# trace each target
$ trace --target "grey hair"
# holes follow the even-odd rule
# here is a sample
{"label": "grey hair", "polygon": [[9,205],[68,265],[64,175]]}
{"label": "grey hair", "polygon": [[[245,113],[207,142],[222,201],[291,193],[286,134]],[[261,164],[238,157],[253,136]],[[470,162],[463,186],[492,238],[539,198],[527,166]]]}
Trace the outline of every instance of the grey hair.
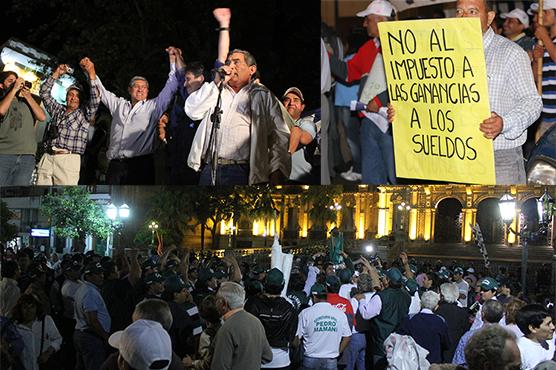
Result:
{"label": "grey hair", "polygon": [[249,52],[245,50],[239,49],[233,49],[228,55],[230,56],[235,53],[238,53],[243,54],[247,65],[250,66],[257,65],[257,63],[253,55]]}
{"label": "grey hair", "polygon": [[135,83],[136,82],[140,80],[145,81],[147,85],[147,89],[149,86],[148,80],[144,77],[140,76],[134,76],[130,81],[128,87],[131,88]]}
{"label": "grey hair", "polygon": [[504,307],[502,303],[497,300],[491,299],[486,301],[483,305],[481,309],[482,320],[485,322],[492,323],[492,324],[497,323],[501,320],[504,314]]}
{"label": "grey hair", "polygon": [[421,298],[421,305],[423,308],[427,308],[431,310],[435,310],[434,309],[438,304],[440,300],[440,295],[437,293],[433,291],[428,291],[424,292]]}
{"label": "grey hair", "polygon": [[133,317],[134,321],[141,319],[156,321],[162,325],[164,329],[168,331],[172,325],[173,321],[173,317],[169,307],[168,303],[160,299],[145,299],[137,304],[133,313]]}
{"label": "grey hair", "polygon": [[372,280],[369,274],[363,273],[359,276],[358,284],[357,282],[358,288],[359,290],[363,292],[372,292],[373,290]]}
{"label": "grey hair", "polygon": [[453,303],[456,302],[459,297],[459,289],[455,283],[443,283],[440,287],[440,291],[443,298],[445,302],[449,303]]}
{"label": "grey hair", "polygon": [[221,284],[216,296],[223,298],[231,309],[234,309],[243,307],[245,299],[245,291],[243,287],[239,284],[235,282],[228,281]]}

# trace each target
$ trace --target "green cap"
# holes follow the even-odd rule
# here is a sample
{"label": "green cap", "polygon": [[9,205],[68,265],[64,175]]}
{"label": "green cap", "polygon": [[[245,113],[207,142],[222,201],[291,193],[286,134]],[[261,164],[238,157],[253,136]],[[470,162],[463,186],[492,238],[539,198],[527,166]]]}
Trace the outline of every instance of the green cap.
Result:
{"label": "green cap", "polygon": [[402,275],[399,269],[395,267],[392,267],[387,270],[385,274],[387,276],[389,280],[395,283],[401,282],[402,278]]}
{"label": "green cap", "polygon": [[267,273],[265,281],[266,284],[274,286],[279,286],[283,284],[284,284],[284,276],[282,272],[277,268],[273,268]]}
{"label": "green cap", "polygon": [[325,295],[327,292],[326,288],[323,284],[315,283],[311,288],[311,294],[316,295]]}
{"label": "green cap", "polygon": [[145,276],[144,281],[146,285],[150,285],[154,283],[159,283],[164,281],[164,277],[160,274],[157,272],[153,272],[155,273],[150,273]]}
{"label": "green cap", "polygon": [[494,279],[490,277],[486,277],[481,281],[480,288],[486,290],[494,290],[498,289],[499,285],[497,281]]}

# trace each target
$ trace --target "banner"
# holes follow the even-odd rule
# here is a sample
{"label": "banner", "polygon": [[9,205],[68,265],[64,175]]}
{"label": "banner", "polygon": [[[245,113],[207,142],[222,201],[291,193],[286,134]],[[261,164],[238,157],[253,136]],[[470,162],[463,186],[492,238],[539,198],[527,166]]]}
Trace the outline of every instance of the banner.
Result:
{"label": "banner", "polygon": [[395,110],[393,129],[396,172],[397,177],[466,183],[495,184],[493,141],[485,138],[479,129],[479,124],[490,116],[486,69],[480,24],[479,18],[453,18],[453,19],[383,22],[378,23],[390,101]]}

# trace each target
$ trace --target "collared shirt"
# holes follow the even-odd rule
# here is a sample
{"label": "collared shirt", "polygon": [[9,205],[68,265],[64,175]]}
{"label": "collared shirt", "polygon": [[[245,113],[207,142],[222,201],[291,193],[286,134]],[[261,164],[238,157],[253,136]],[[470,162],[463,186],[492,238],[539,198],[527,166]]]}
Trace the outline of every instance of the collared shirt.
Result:
{"label": "collared shirt", "polygon": [[526,140],[528,127],[537,120],[542,109],[542,101],[536,90],[529,59],[528,54],[515,43],[501,36],[497,35],[489,28],[483,35],[490,105],[490,110],[503,118],[503,129],[494,141],[494,150],[509,149],[521,146]]}
{"label": "collared shirt", "polygon": [[55,101],[51,94],[52,88],[56,80],[51,76],[47,80],[40,88],[40,96],[44,103],[51,117],[51,125],[55,125],[59,134],[55,139],[47,138],[47,146],[68,150],[73,153],[84,154],[88,139],[88,133],[90,122],[94,117],[100,103],[100,97],[97,89],[98,85],[98,79],[90,80],[90,98],[88,103],[69,113],[65,106]]}
{"label": "collared shirt", "polygon": [[81,330],[90,329],[91,327],[88,322],[85,313],[88,312],[96,312],[98,320],[104,331],[108,333],[110,332],[111,324],[111,318],[108,312],[104,301],[101,295],[99,288],[92,283],[85,280],[75,294],[74,308],[76,323],[75,330]]}
{"label": "collared shirt", "polygon": [[374,294],[369,301],[367,298],[360,299],[359,304],[359,310],[363,318],[367,320],[371,319],[379,315],[382,309],[382,301],[379,294]]}
{"label": "collared shirt", "polygon": [[117,159],[130,158],[144,155],[151,154],[153,150],[154,135],[158,121],[163,113],[167,108],[178,87],[175,64],[171,64],[170,72],[165,86],[156,98],[147,100],[139,101],[134,105],[128,100],[117,96],[106,89],[98,77],[102,103],[106,105],[109,110],[112,117],[109,146],[107,152],[107,156],[108,160]]}

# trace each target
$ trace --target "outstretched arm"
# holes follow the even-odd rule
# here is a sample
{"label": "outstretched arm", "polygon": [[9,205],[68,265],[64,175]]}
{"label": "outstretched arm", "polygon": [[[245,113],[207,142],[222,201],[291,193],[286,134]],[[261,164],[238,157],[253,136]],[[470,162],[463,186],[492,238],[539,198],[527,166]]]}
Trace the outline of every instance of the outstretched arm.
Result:
{"label": "outstretched arm", "polygon": [[97,85],[96,71],[95,70],[94,64],[87,56],[80,61],[80,65],[89,78],[90,90],[90,98],[88,103],[85,109],[85,116],[88,122],[93,119],[100,104],[100,94]]}
{"label": "outstretched arm", "polygon": [[229,8],[218,8],[213,10],[213,14],[219,25],[218,55],[217,60],[223,64],[226,62],[227,56],[229,52],[230,42],[230,28],[231,12]]}
{"label": "outstretched arm", "polygon": [[52,97],[51,91],[56,80],[66,73],[67,69],[67,65],[61,63],[54,72],[41,87],[39,94],[44,103],[45,106],[49,112],[52,116],[57,113],[63,111],[65,108]]}

